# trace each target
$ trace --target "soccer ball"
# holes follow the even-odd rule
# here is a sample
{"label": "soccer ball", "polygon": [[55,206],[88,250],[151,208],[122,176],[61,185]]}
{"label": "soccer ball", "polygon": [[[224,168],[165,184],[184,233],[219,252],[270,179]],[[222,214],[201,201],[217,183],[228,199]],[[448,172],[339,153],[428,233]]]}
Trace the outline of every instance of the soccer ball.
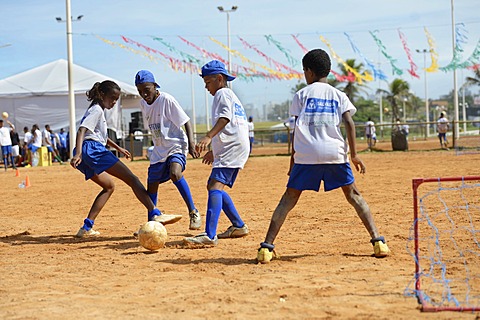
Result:
{"label": "soccer ball", "polygon": [[163,247],[168,238],[167,231],[163,224],[155,221],[149,221],[141,226],[138,233],[138,238],[141,245],[145,248],[152,251],[157,250]]}
{"label": "soccer ball", "polygon": [[3,112],[2,115],[3,118],[6,119],[10,116],[9,115],[7,112]]}

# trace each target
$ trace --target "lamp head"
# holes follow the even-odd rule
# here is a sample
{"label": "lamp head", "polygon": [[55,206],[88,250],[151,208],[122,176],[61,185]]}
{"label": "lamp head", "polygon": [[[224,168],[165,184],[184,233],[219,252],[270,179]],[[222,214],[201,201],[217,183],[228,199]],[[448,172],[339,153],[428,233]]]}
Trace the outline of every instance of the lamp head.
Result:
{"label": "lamp head", "polygon": [[238,6],[232,6],[231,10],[234,11],[236,11],[238,8]]}
{"label": "lamp head", "polygon": [[217,9],[221,12],[225,11],[224,10],[223,6],[218,6]]}
{"label": "lamp head", "polygon": [[84,15],[79,15],[77,18],[77,20],[81,20],[82,19]]}
{"label": "lamp head", "polygon": [[60,17],[56,17],[56,21],[58,22],[62,22],[62,18]]}

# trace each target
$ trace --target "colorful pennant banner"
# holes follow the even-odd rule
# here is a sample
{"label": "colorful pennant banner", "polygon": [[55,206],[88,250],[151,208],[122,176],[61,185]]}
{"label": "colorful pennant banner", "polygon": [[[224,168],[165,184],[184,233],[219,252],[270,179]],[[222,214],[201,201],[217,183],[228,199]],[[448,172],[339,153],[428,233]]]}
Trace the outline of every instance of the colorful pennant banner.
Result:
{"label": "colorful pennant banner", "polygon": [[289,63],[294,67],[295,67],[299,64],[298,61],[298,60],[291,56],[290,51],[282,46],[280,42],[276,40],[270,35],[265,35],[265,37],[268,43],[273,43],[286,57]]}
{"label": "colorful pennant banner", "polygon": [[414,62],[412,58],[410,50],[408,46],[406,37],[398,28],[398,33],[400,38],[403,45],[404,51],[406,52],[408,60],[410,64],[410,68],[408,71],[413,77],[420,78],[416,71],[418,68],[416,64]]}
{"label": "colorful pennant banner", "polygon": [[344,34],[347,38],[354,52],[358,54],[363,60],[366,65],[372,70],[374,78],[377,79],[383,80],[387,80],[387,76],[384,74],[382,70],[376,68],[374,64],[362,54],[349,35],[345,32]]}
{"label": "colorful pennant banner", "polygon": [[393,74],[402,75],[404,72],[395,65],[396,61],[395,59],[394,59],[387,53],[386,48],[381,41],[376,35],[377,32],[378,34],[378,30],[374,30],[376,31],[369,31],[369,32],[373,38],[380,50],[386,59],[389,61],[392,68],[392,72]]}
{"label": "colorful pennant banner", "polygon": [[431,64],[427,69],[426,67],[426,72],[434,72],[438,71],[439,68],[438,63],[438,54],[435,50],[435,42],[433,38],[429,32],[428,31],[426,27],[424,27],[424,31],[426,35],[428,44],[429,45],[429,49],[431,60]]}
{"label": "colorful pennant banner", "polygon": [[359,74],[355,69],[350,66],[340,57],[339,57],[333,49],[329,42],[322,36],[320,36],[321,41],[325,43],[325,44],[329,49],[333,58],[343,65],[346,71],[350,72],[355,76],[356,80],[359,84],[363,84],[363,80],[366,81],[372,81],[373,77],[366,71],[365,70],[364,75]]}

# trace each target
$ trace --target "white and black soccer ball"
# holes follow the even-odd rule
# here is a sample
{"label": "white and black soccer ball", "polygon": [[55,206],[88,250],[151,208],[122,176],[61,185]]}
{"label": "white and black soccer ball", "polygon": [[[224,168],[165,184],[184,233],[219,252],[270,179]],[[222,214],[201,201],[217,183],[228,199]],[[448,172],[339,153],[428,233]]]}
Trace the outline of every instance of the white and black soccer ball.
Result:
{"label": "white and black soccer ball", "polygon": [[167,242],[168,236],[167,231],[164,225],[159,222],[153,221],[148,221],[147,223],[143,224],[140,228],[138,232],[138,238],[141,246],[149,250],[154,251],[164,247],[166,240]]}

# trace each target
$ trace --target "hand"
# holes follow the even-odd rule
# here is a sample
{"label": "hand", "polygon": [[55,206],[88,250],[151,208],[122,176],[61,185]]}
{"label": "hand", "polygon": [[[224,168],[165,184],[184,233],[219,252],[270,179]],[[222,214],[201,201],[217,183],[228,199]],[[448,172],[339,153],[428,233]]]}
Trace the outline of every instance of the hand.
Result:
{"label": "hand", "polygon": [[131,158],[131,153],[126,149],[120,147],[118,151],[124,155],[127,160]]}
{"label": "hand", "polygon": [[77,154],[71,158],[70,163],[71,166],[76,169],[78,165],[82,162],[81,155],[79,154]]}
{"label": "hand", "polygon": [[206,151],[208,146],[211,142],[211,138],[207,136],[205,136],[197,143],[195,147],[196,151],[200,153],[200,152],[205,151]]}
{"label": "hand", "polygon": [[199,157],[200,155],[201,154],[197,151],[195,146],[191,145],[189,145],[189,154],[195,159]]}
{"label": "hand", "polygon": [[351,160],[355,167],[357,171],[358,171],[362,174],[365,174],[366,172],[366,168],[364,164],[361,159],[356,156],[354,157],[352,157]]}
{"label": "hand", "polygon": [[202,160],[202,163],[209,165],[211,165],[213,163],[214,159],[213,153],[212,151],[208,151],[204,156]]}

